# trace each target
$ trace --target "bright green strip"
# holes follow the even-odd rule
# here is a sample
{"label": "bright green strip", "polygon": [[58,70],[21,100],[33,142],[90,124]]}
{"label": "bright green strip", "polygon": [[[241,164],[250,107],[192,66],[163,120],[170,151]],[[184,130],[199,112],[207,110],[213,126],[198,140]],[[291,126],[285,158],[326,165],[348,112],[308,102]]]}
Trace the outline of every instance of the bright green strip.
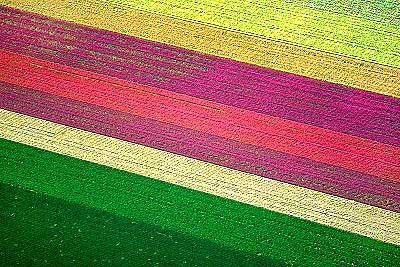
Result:
{"label": "bright green strip", "polygon": [[393,266],[400,261],[400,247],[294,217],[273,212],[267,210],[148,178],[32,147],[2,139],[0,139],[0,182],[17,185],[55,197],[83,205],[100,209],[139,222],[202,239],[245,253],[262,256],[277,262],[306,266]]}
{"label": "bright green strip", "polygon": [[165,1],[141,0],[102,0],[106,3],[110,2],[152,12],[178,18],[197,21],[243,32],[314,48],[319,50],[351,56],[395,67],[400,67],[400,27],[345,15],[316,9],[308,8],[278,0],[270,1],[239,0],[227,1],[203,0],[169,0]]}
{"label": "bright green strip", "polygon": [[179,265],[192,266],[282,266],[283,263],[272,261],[264,257],[232,250],[208,241],[189,236],[132,220],[99,210],[86,207],[15,186],[0,184],[0,215],[2,219],[0,223],[0,253],[4,253],[0,258],[0,266],[33,266],[64,266],[68,265],[83,266],[92,266],[105,264],[115,266],[175,266]]}
{"label": "bright green strip", "polygon": [[305,0],[285,0],[289,3],[295,3],[302,6],[307,7],[324,10],[331,12],[336,13],[359,17],[365,19],[386,23],[392,24],[400,26],[400,4],[399,0]]}

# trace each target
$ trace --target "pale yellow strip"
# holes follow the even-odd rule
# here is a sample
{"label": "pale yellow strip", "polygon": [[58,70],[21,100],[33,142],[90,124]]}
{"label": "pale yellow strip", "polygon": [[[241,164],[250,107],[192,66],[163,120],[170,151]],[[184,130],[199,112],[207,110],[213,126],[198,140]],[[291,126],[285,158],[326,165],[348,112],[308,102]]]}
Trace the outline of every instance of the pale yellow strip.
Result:
{"label": "pale yellow strip", "polygon": [[308,189],[238,171],[190,158],[109,137],[39,119],[24,115],[0,109],[0,137],[58,153],[108,166],[201,191],[282,213],[291,215],[395,244],[400,244],[400,214],[390,211]]}
{"label": "pale yellow strip", "polygon": [[122,7],[114,3],[95,0],[43,0],[39,1],[13,0],[6,1],[0,0],[0,2],[19,9],[85,25],[108,30],[189,49],[257,65],[341,84],[396,97],[400,97],[400,68],[393,68],[362,60],[324,52],[279,41],[268,39],[207,25],[138,10],[128,6]]}

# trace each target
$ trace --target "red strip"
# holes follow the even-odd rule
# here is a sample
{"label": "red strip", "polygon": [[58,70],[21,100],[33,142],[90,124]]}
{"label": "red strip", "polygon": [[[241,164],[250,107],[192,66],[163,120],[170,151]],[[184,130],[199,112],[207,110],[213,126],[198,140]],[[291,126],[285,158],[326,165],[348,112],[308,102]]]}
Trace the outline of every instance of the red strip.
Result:
{"label": "red strip", "polygon": [[400,180],[400,148],[312,126],[207,101],[157,88],[144,86],[97,74],[17,54],[0,51],[1,72],[0,77],[3,81],[22,86],[27,86],[45,92],[74,99],[93,104],[169,123],[246,143],[260,146],[326,163],[335,165],[389,179]]}

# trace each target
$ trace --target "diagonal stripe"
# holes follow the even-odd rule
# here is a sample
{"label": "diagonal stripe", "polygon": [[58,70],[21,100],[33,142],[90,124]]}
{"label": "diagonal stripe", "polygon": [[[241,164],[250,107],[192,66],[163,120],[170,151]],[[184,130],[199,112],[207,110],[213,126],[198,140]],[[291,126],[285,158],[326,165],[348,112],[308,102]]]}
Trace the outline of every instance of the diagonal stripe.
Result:
{"label": "diagonal stripe", "polygon": [[274,40],[280,40],[306,47],[312,47],[319,50],[363,59],[395,67],[400,67],[400,33],[400,27],[336,14],[322,12],[289,4],[284,1],[268,1],[234,0],[223,2],[216,2],[212,0],[204,0],[200,2],[193,0],[168,0],[164,1],[122,0],[108,0],[107,2],[116,3],[118,7],[129,7],[187,20],[196,21],[208,24],[216,25],[225,29],[232,29],[242,32],[270,38]]}
{"label": "diagonal stripe", "polygon": [[55,152],[86,160],[186,187],[220,196],[285,214],[291,215],[395,244],[400,244],[400,214],[348,200],[292,185],[229,169],[208,163],[116,139],[7,111],[0,110],[1,126],[0,137]]}
{"label": "diagonal stripe", "polygon": [[113,3],[119,11],[125,7],[138,9],[173,17],[214,25],[226,29],[230,29],[245,33],[266,37],[275,40],[280,40],[306,47],[312,47],[320,50],[363,59],[395,67],[400,67],[399,53],[400,49],[399,27],[341,15],[322,12],[285,3],[285,1],[266,1],[236,0],[216,2],[212,0],[204,0],[200,2],[195,0],[172,0],[160,1],[138,0],[108,0],[102,2],[107,5]]}
{"label": "diagonal stripe", "polygon": [[[143,223],[131,211],[131,217],[121,216],[114,211],[106,212],[98,207],[87,207],[85,202],[77,204],[57,195],[57,198],[35,191],[14,186],[0,184],[0,201],[1,205],[0,216],[2,220],[0,224],[0,250],[8,256],[0,258],[0,265],[5,266],[32,266],[31,259],[35,259],[36,264],[49,264],[53,266],[68,266],[72,263],[81,266],[92,266],[99,263],[110,262],[116,266],[147,266],[151,264],[165,266],[173,266],[179,263],[185,263],[191,266],[237,266],[243,264],[247,266],[282,266],[284,263],[266,256],[260,256],[256,254],[229,248],[208,239],[191,237],[191,235],[166,229],[163,225]],[[37,174],[46,175],[44,162],[37,162],[43,169],[35,170]],[[136,200],[140,206],[144,200],[130,196],[132,201]],[[60,255],[56,253],[42,253],[46,251],[61,251]],[[30,154],[30,160],[38,159]],[[24,165],[29,169],[33,170],[31,165]],[[16,175],[15,169],[9,172]],[[88,173],[84,176],[92,178]],[[162,198],[159,193],[158,198]]]}
{"label": "diagonal stripe", "polygon": [[84,71],[53,63],[0,50],[1,59],[0,72],[0,79],[6,82],[27,87],[53,94],[160,121],[230,139],[247,144],[263,147],[333,165],[396,181],[400,180],[400,148],[363,139],[287,120],[215,103],[157,88],[140,85],[113,78]]}
{"label": "diagonal stripe", "polygon": [[153,120],[65,98],[22,87],[0,82],[0,108],[38,118],[97,133],[194,158],[223,166],[327,193],[398,212],[400,212],[400,183],[329,165],[256,146],[247,145],[224,138]]}
{"label": "diagonal stripe", "polygon": [[[400,93],[398,86],[400,82],[400,69],[385,66],[352,58],[327,53],[286,43],[230,31],[209,25],[200,24],[150,13],[131,8],[121,8],[110,2],[87,0],[64,1],[60,0],[24,1],[14,0],[6,3],[10,6],[28,11],[39,13],[52,17],[135,36],[207,53],[284,71],[364,89],[371,91],[398,97]],[[132,24],[132,21],[141,23]]]}
{"label": "diagonal stripe", "polygon": [[[266,266],[270,266],[267,259],[290,266],[362,266],[366,265],[392,267],[399,261],[399,253],[400,247],[290,216],[281,214],[238,202],[159,181],[138,175],[43,150],[6,140],[0,138],[0,165],[0,179],[13,187],[24,187],[30,192],[38,192],[51,197],[55,197],[72,204],[78,204],[127,218],[131,223],[159,227],[161,231],[172,231],[205,241],[209,241],[252,257],[256,256]],[[20,234],[27,226],[18,231],[15,224],[22,218],[33,224],[41,219],[52,228],[49,232],[38,233],[41,229],[35,229],[31,234],[38,234],[37,238],[29,239],[29,235],[21,238],[28,238],[29,246],[21,249],[23,255],[36,248],[33,244],[50,234],[52,246],[59,238],[68,238],[68,235],[57,236],[54,231],[61,228],[68,234],[67,225],[56,225],[47,219],[54,219],[53,214],[30,219],[31,212],[35,212],[43,205],[50,214],[53,203],[43,202],[29,203],[29,209],[19,212],[8,213],[6,209],[10,200],[4,202],[2,197],[9,195],[7,191],[0,196],[5,218],[1,222],[0,233],[5,230],[5,242],[0,242],[0,247]],[[87,230],[74,219],[73,231],[79,230],[72,238],[80,243],[76,248],[81,249],[86,243],[78,238],[84,234],[79,232]],[[60,259],[65,258],[57,252],[68,254],[74,251],[63,249],[59,242],[55,253],[50,253]],[[85,212],[83,216],[90,220],[99,218],[99,226],[105,227],[103,217],[93,217]],[[168,246],[169,240],[179,246],[172,232],[163,243]],[[18,242],[1,251],[18,250],[22,244]],[[25,201],[17,194],[12,197],[11,202],[18,204]],[[144,247],[158,239],[151,235]],[[121,252],[120,248],[113,248],[114,255]],[[98,245],[92,248],[99,251],[103,248]],[[55,209],[56,213],[62,211],[62,206]],[[198,255],[199,251],[194,247],[192,252]],[[183,250],[187,249],[187,244],[183,244]],[[12,227],[8,226],[11,218]],[[239,262],[235,267],[245,263]],[[0,182],[0,189],[4,188]],[[124,227],[129,231],[130,227]]]}
{"label": "diagonal stripe", "polygon": [[337,0],[295,0],[291,2],[301,6],[307,7],[315,9],[327,11],[333,13],[337,13],[344,14],[348,16],[360,17],[364,19],[400,26],[400,5],[398,5],[398,0],[351,0],[347,1]]}
{"label": "diagonal stripe", "polygon": [[0,14],[1,21],[0,34],[4,41],[0,43],[2,49],[93,72],[168,90],[277,117],[283,118],[377,141],[400,146],[399,127],[395,122],[400,119],[400,99],[385,96],[300,76],[206,55],[183,49],[130,37],[115,33],[106,32],[51,19],[26,13],[20,17],[19,13],[6,10],[7,14]]}

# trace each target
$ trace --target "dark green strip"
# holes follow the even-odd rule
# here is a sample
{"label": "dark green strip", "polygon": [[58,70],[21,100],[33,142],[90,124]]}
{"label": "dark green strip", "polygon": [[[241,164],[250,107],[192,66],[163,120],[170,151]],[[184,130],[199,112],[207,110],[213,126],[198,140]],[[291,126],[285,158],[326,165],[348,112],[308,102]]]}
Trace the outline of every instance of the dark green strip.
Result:
{"label": "dark green strip", "polygon": [[2,182],[20,186],[83,205],[100,209],[148,225],[198,238],[249,254],[267,258],[273,261],[306,266],[395,266],[400,260],[400,247],[315,223],[200,192],[173,185],[156,180],[92,163],[5,140],[0,140],[0,178]]}
{"label": "dark green strip", "polygon": [[189,266],[239,266],[282,266],[283,264],[271,261],[266,258],[231,250],[206,240],[198,239],[175,232],[131,220],[92,208],[89,208],[45,195],[0,183],[1,222],[0,235],[1,266],[15,266],[19,264],[25,266],[42,266],[46,263],[51,266],[62,266],[74,264],[78,266],[92,266],[102,264],[111,264],[115,266],[140,266],[144,265],[159,266],[184,265]]}

